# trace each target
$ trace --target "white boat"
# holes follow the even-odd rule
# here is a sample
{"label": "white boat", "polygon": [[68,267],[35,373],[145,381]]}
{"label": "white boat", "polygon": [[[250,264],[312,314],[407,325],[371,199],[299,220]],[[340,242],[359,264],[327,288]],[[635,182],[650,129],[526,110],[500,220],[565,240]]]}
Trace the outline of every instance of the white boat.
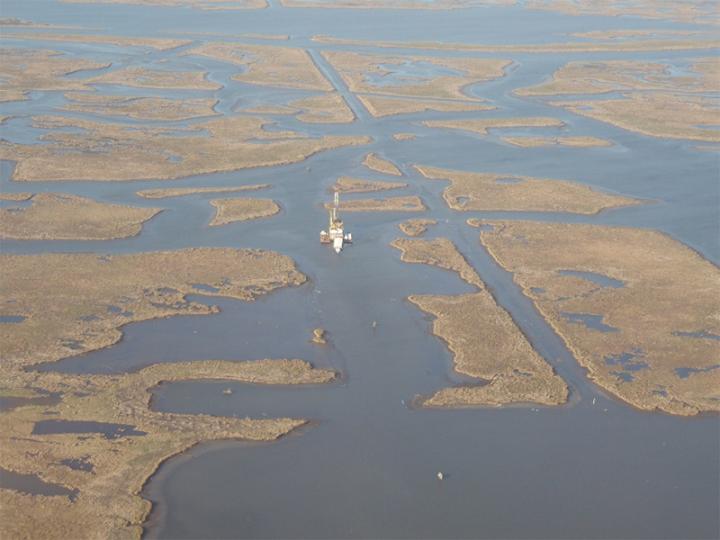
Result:
{"label": "white boat", "polygon": [[331,244],[335,252],[339,254],[342,250],[345,244],[352,243],[352,233],[344,233],[344,225],[339,216],[339,193],[335,191],[333,208],[328,209],[329,219],[329,226],[327,231],[323,230],[320,233],[320,242],[326,244]]}

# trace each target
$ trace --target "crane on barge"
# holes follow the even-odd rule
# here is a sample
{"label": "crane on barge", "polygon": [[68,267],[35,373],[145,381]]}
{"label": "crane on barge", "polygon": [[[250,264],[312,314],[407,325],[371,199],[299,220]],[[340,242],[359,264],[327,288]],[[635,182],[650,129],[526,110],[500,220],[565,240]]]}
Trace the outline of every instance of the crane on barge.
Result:
{"label": "crane on barge", "polygon": [[342,250],[344,245],[352,243],[352,233],[344,233],[344,225],[339,216],[339,192],[334,192],[334,202],[332,207],[328,209],[329,219],[329,224],[328,231],[322,230],[320,233],[320,242],[324,244],[331,244],[335,252],[339,254]]}

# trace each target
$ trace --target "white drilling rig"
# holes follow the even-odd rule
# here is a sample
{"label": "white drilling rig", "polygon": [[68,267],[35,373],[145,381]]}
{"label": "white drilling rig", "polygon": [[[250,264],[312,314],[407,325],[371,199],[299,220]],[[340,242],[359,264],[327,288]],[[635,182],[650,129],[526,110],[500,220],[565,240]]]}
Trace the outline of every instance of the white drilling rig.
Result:
{"label": "white drilling rig", "polygon": [[334,203],[332,207],[328,209],[329,219],[329,227],[328,231],[322,230],[320,233],[320,242],[326,244],[331,244],[335,252],[339,254],[342,250],[345,243],[352,243],[352,233],[344,233],[344,227],[343,222],[339,216],[339,192],[335,192],[334,197]]}

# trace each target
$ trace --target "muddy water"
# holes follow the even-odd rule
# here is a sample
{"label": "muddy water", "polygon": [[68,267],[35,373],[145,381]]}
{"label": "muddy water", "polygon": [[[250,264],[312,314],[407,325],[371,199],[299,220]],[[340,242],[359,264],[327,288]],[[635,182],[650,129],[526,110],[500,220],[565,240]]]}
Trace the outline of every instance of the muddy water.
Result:
{"label": "muddy water", "polygon": [[[288,166],[191,177],[171,182],[145,181],[125,183],[74,182],[18,184],[9,181],[12,163],[0,166],[2,191],[62,191],[94,197],[102,201],[166,208],[137,237],[109,242],[3,241],[3,252],[84,251],[122,253],[200,246],[272,248],[293,257],[311,280],[301,287],[277,291],[252,304],[197,295],[192,299],[219,305],[218,315],[178,317],[125,326],[123,340],[114,347],[42,367],[65,372],[112,373],[136,370],[150,364],[209,358],[241,360],[295,356],[340,371],[341,379],[330,385],[292,388],[211,381],[166,383],[153,392],[155,410],[259,417],[294,416],[312,419],[312,425],[271,444],[227,443],[203,445],[165,464],[146,486],[145,495],[156,504],[146,527],[147,538],[709,538],[718,536],[719,429],[717,417],[682,418],[639,412],[608,397],[591,384],[566,347],[512,281],[477,242],[479,231],[463,224],[468,217],[531,219],[650,227],[664,231],[717,263],[720,259],[717,233],[719,192],[716,154],[696,151],[694,143],[648,138],[513,95],[511,90],[540,82],[578,54],[516,55],[506,78],[467,89],[497,105],[499,110],[469,116],[553,116],[565,121],[567,129],[504,130],[501,135],[553,134],[592,135],[613,140],[614,147],[521,149],[500,143],[498,133],[486,137],[422,127],[421,120],[463,117],[468,113],[430,113],[373,119],[319,53],[325,47],[308,39],[317,33],[364,39],[442,40],[475,43],[534,43],[560,40],[567,31],[630,28],[682,28],[686,26],[628,18],[574,17],[508,8],[430,12],[366,10],[285,10],[274,0],[266,11],[233,12],[5,0],[2,15],[63,24],[86,24],[113,34],[177,37],[193,32],[290,34],[289,45],[304,47],[356,113],[358,121],[345,125],[302,124],[290,117],[271,116],[280,127],[312,134],[370,134],[373,144],[328,152]],[[413,399],[462,380],[451,372],[451,358],[444,344],[429,333],[430,321],[404,299],[411,293],[457,294],[473,290],[453,274],[435,268],[402,263],[389,242],[401,234],[395,225],[412,214],[349,214],[344,218],[356,242],[338,257],[317,242],[317,231],[325,225],[326,190],[340,174],[383,180],[360,164],[368,151],[376,151],[400,165],[410,186],[399,194],[420,194],[438,223],[428,234],[452,239],[535,346],[572,388],[569,405],[557,408],[522,407],[450,411],[413,409]],[[584,216],[566,214],[451,212],[440,198],[444,182],[424,180],[411,166],[416,163],[460,169],[576,180],[606,190],[647,199],[646,205]],[[223,114],[268,102],[282,104],[309,94],[232,82],[235,67],[175,51],[156,51],[52,42],[47,47],[123,66],[208,70],[221,90],[165,92],[104,86],[102,92],[218,98],[217,111]],[[134,196],[135,190],[164,187],[225,186],[270,183],[271,189],[241,195],[277,199],[283,211],[272,219],[208,228],[213,194],[150,201]],[[28,115],[54,113],[65,102],[59,94],[39,92],[28,102],[2,104],[0,112],[18,116],[2,125],[4,138],[33,143],[43,132],[32,127]],[[672,59],[679,65],[702,53],[690,52],[588,55],[594,58]],[[320,347],[309,342],[313,327],[326,328],[330,344]],[[399,143],[390,136],[398,132],[415,132],[417,140]],[[156,125],[186,127],[191,122],[160,122]],[[73,113],[75,117],[98,120],[97,116]],[[212,38],[193,34],[196,44]]]}

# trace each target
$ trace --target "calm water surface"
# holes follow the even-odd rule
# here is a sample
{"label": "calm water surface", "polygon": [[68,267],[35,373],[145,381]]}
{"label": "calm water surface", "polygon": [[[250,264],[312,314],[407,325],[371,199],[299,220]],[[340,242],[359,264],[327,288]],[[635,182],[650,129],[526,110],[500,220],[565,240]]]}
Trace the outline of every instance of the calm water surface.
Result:
{"label": "calm water surface", "polygon": [[[137,237],[109,242],[3,242],[7,253],[78,252],[128,253],[199,246],[253,247],[277,250],[294,258],[311,280],[301,287],[277,291],[252,304],[198,295],[192,299],[221,306],[220,314],[202,317],[187,316],[127,325],[119,345],[42,368],[75,373],[115,373],[134,370],[153,363],[212,358],[237,360],[294,357],[337,370],[342,376],[332,385],[290,388],[211,381],[164,383],[153,392],[152,406],[159,411],[257,417],[292,416],[312,419],[312,424],[272,444],[229,442],[202,445],[164,464],[143,492],[156,505],[145,529],[147,538],[712,538],[718,537],[719,425],[715,415],[688,419],[637,411],[605,395],[589,381],[568,350],[527,299],[478,243],[478,231],[463,224],[468,217],[529,219],[648,227],[670,234],[717,264],[720,259],[717,237],[720,196],[717,154],[696,150],[694,143],[648,138],[513,95],[513,89],[541,82],[567,61],[585,57],[575,54],[515,54],[506,78],[469,88],[467,92],[493,102],[499,109],[471,116],[552,116],[567,122],[565,129],[507,130],[507,134],[553,134],[592,135],[613,140],[613,148],[517,148],[500,143],[497,133],[486,137],[424,128],[420,120],[459,117],[467,114],[429,113],[372,119],[319,52],[330,47],[309,40],[315,33],[370,40],[438,40],[469,43],[538,43],[564,40],[566,32],[629,28],[685,29],[693,26],[629,18],[575,17],[511,8],[489,8],[441,12],[325,9],[287,10],[274,1],[262,11],[216,12],[187,9],[4,0],[3,15],[50,23],[85,25],[89,33],[192,38],[196,44],[213,38],[191,33],[214,32],[232,37],[245,32],[291,35],[287,44],[305,48],[359,117],[353,124],[315,125],[277,116],[277,126],[312,134],[371,134],[373,144],[318,154],[305,162],[286,166],[191,177],[176,181],[33,183],[31,187],[11,182],[12,163],[0,166],[2,191],[60,191],[90,196],[102,201],[166,208]],[[346,222],[357,242],[338,257],[317,242],[317,231],[325,225],[326,189],[341,175],[385,179],[360,165],[367,151],[376,151],[400,165],[410,186],[397,195],[420,194],[439,224],[428,234],[452,239],[538,350],[571,386],[570,404],[556,408],[520,407],[450,411],[414,409],[412,399],[463,380],[451,371],[451,358],[444,344],[429,333],[431,321],[405,299],[409,294],[457,294],[473,290],[453,274],[428,266],[404,264],[389,243],[400,234],[396,226],[407,214],[347,214]],[[649,200],[645,205],[585,216],[567,214],[450,212],[440,197],[445,183],[425,180],[414,171],[412,164],[575,180],[602,189]],[[223,88],[214,92],[154,92],[176,97],[216,97],[218,112],[226,114],[269,101],[280,105],[309,94],[232,82],[236,67],[174,51],[129,50],[111,46],[21,41],[12,46],[42,46],[113,63],[112,69],[135,66],[206,70]],[[163,187],[225,186],[270,182],[271,189],[242,195],[277,199],[283,210],[273,219],[208,228],[215,193],[149,202],[134,195],[135,190]],[[0,113],[16,115],[3,126],[4,139],[34,143],[44,132],[31,127],[30,114],[54,114],[65,101],[60,94],[35,92],[29,102],[1,104]],[[668,60],[680,68],[702,51],[666,53],[598,54],[586,58]],[[434,76],[426,64],[403,64],[398,78]],[[327,328],[330,344],[321,348],[309,342],[313,327]],[[107,86],[102,92],[154,95],[153,91]],[[390,136],[398,132],[416,133],[417,140],[399,143]],[[603,324],[589,314],[575,314],[578,324]],[[623,286],[594,276],[600,286]],[[157,124],[184,128],[188,121]],[[77,118],[98,119],[92,115],[72,113]]]}

